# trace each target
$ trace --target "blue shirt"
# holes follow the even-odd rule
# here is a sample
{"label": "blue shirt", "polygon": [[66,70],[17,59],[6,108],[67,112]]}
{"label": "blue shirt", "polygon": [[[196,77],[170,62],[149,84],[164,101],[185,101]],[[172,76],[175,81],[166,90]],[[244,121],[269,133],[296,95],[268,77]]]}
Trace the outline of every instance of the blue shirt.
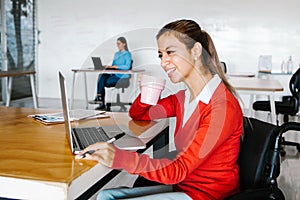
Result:
{"label": "blue shirt", "polygon": [[[132,57],[130,52],[126,50],[125,50],[121,52],[119,51],[115,53],[113,61],[112,66],[117,66],[118,68],[118,70],[129,70],[131,66]],[[115,74],[117,77],[122,78],[127,78],[130,76],[127,74]]]}

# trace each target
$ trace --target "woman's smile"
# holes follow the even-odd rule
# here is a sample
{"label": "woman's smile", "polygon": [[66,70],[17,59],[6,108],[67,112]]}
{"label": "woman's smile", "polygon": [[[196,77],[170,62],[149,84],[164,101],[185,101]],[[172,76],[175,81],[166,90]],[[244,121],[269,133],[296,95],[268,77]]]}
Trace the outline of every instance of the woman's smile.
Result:
{"label": "woman's smile", "polygon": [[167,70],[166,71],[167,74],[170,79],[174,73],[176,69],[177,68],[173,67],[171,68],[170,68]]}

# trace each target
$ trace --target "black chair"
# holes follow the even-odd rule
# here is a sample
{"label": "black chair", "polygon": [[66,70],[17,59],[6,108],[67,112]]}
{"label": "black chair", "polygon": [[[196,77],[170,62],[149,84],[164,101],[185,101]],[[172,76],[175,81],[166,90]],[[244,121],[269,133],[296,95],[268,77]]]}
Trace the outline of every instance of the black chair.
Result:
{"label": "black chair", "polygon": [[[282,101],[276,101],[275,103],[276,113],[277,117],[279,113],[284,115],[283,119],[285,123],[289,121],[289,115],[294,116],[299,110],[300,89],[300,67],[293,75],[291,79],[290,80],[289,85],[290,91],[292,95],[290,96],[283,96]],[[253,109],[257,111],[271,111],[270,106],[270,101],[257,101],[253,103]],[[286,141],[285,141],[283,137],[283,145],[296,146],[297,149],[300,153],[300,144],[298,143]],[[286,155],[284,151],[282,151],[282,155]],[[277,119],[277,123],[278,125],[278,121]]]}
{"label": "black chair", "polygon": [[[293,123],[285,124],[281,127],[276,126],[253,118],[248,118],[244,117],[244,131],[241,140],[241,146],[238,161],[239,167],[240,185],[241,191],[238,193],[226,199],[227,200],[235,200],[274,199],[285,200],[284,196],[280,189],[278,188],[276,179],[280,172],[280,160],[279,155],[281,138],[283,133],[287,131],[287,129],[293,129],[300,130],[300,124]],[[295,127],[291,126],[295,124]]]}
{"label": "black chair", "polygon": [[[120,93],[118,92],[116,96],[116,102],[110,102],[106,103],[106,109],[107,111],[111,111],[111,106],[120,106],[120,111],[126,111],[126,109],[125,105],[132,105],[132,103],[130,102],[121,102],[120,97]],[[129,77],[127,78],[123,78],[119,80],[117,84],[116,84],[114,88],[119,89],[121,89],[121,92],[124,93],[126,88],[128,88],[130,84],[131,75],[129,73]],[[131,61],[130,71],[132,69],[133,61]]]}
{"label": "black chair", "polygon": [[[290,122],[286,123],[279,127],[253,118],[244,118],[243,134],[241,138],[241,146],[238,159],[240,182],[240,192],[225,199],[227,200],[284,200],[285,198],[283,192],[278,188],[277,179],[280,173],[280,155],[279,157],[282,134],[290,130],[300,131],[300,123]],[[160,183],[147,180],[142,177],[139,177],[134,184],[134,187],[157,185]]]}

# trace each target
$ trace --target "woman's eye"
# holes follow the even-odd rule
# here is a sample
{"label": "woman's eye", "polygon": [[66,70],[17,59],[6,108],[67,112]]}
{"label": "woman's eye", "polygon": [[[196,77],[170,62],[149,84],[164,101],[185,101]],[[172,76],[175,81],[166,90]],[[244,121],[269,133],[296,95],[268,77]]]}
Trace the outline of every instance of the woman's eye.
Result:
{"label": "woman's eye", "polygon": [[169,55],[175,52],[176,51],[167,51],[168,56]]}
{"label": "woman's eye", "polygon": [[[166,51],[167,56],[168,55],[170,55],[176,52],[174,51]],[[158,56],[160,59],[163,57],[163,53],[159,53]]]}

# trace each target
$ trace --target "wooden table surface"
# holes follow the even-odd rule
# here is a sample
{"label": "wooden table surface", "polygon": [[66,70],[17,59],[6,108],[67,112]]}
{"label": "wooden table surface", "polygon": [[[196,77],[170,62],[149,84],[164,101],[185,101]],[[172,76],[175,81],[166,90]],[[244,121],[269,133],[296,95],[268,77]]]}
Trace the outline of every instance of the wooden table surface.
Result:
{"label": "wooden table surface", "polygon": [[[74,156],[71,152],[66,136],[64,124],[56,125],[46,126],[27,117],[29,114],[51,112],[57,111],[31,109],[27,108],[22,108],[0,107],[0,152],[0,176],[10,177],[34,180],[59,182],[68,184],[74,179],[97,164],[93,161],[75,160]],[[110,113],[110,118],[94,120],[83,120],[82,122],[72,125],[79,126],[91,126],[119,124],[127,125],[135,134],[139,135],[154,124],[155,122],[144,121],[144,122],[131,120],[126,113]]]}
{"label": "wooden table surface", "polygon": [[37,72],[33,70],[27,70],[29,71],[23,70],[13,70],[11,71],[0,71],[0,77],[6,77],[17,76],[21,76],[25,75],[34,74]]}
{"label": "wooden table surface", "polygon": [[146,70],[122,70],[106,69],[102,70],[98,69],[97,70],[93,68],[82,68],[80,69],[72,69],[72,71],[76,73],[79,72],[90,72],[103,73],[120,74],[131,74],[144,72]]}
{"label": "wooden table surface", "polygon": [[249,78],[242,78],[230,77],[228,80],[229,82],[235,89],[240,90],[266,91],[277,92],[283,91],[284,89],[278,80],[272,79],[267,79]]}
{"label": "wooden table surface", "polygon": [[247,77],[245,78],[255,77],[255,74],[251,72],[229,72],[225,74],[226,76],[231,77]]}

